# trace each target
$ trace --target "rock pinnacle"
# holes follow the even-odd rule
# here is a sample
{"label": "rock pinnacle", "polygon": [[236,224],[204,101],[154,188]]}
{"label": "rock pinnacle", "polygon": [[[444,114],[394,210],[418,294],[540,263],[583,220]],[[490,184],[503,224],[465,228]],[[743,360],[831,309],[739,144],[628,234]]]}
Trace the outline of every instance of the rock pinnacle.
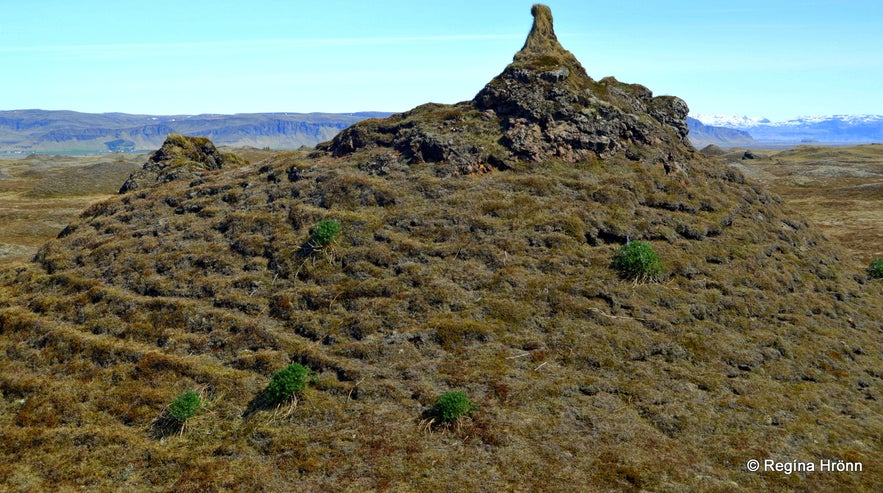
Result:
{"label": "rock pinnacle", "polygon": [[440,175],[468,174],[498,169],[529,169],[528,163],[541,163],[551,160],[573,163],[588,159],[605,159],[624,153],[633,161],[671,162],[687,159],[694,150],[687,139],[687,105],[680,99],[668,96],[654,97],[649,88],[636,84],[626,84],[609,77],[596,81],[590,77],[575,56],[560,44],[554,32],[552,12],[548,6],[537,4],[532,6],[533,25],[521,50],[514,55],[513,61],[470,100],[454,105],[428,104],[384,120],[367,120],[341,132],[330,142],[317,146],[318,151],[328,151],[338,157],[369,149],[391,149],[393,158],[409,164],[434,163]]}
{"label": "rock pinnacle", "polygon": [[567,50],[560,44],[554,31],[552,11],[547,5],[535,4],[532,8],[533,24],[523,47],[513,56],[513,62],[519,66],[531,68],[544,67],[553,64],[564,66],[584,79],[588,78],[584,69],[574,55]]}
{"label": "rock pinnacle", "polygon": [[549,51],[555,51],[564,50],[558,41],[554,31],[552,11],[548,6],[540,4],[534,4],[531,10],[531,13],[534,19],[533,25],[522,49],[519,54],[539,53]]}

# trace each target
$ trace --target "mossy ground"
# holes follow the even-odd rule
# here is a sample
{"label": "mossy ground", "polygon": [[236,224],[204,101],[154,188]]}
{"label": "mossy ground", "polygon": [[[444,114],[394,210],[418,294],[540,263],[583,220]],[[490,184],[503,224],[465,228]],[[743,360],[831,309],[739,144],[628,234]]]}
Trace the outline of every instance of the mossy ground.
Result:
{"label": "mossy ground", "polygon": [[[0,274],[0,476],[8,490],[128,488],[142,491],[334,489],[387,490],[570,490],[575,484],[590,490],[877,490],[881,483],[883,429],[881,347],[883,285],[774,197],[722,165],[694,162],[686,176],[667,175],[660,164],[626,161],[554,163],[484,174],[442,177],[426,162],[373,173],[370,150],[341,159],[284,153],[257,164],[207,173],[198,181],[177,181],[115,197],[96,205],[40,251],[37,263],[7,265]],[[295,361],[315,370],[316,384],[306,388],[291,414],[249,407],[276,371]],[[666,277],[657,283],[624,282],[608,265],[625,238],[648,240],[666,263]],[[841,459],[863,463],[864,473],[827,475],[749,473],[745,461],[770,457],[785,460]],[[193,387],[200,388],[210,410],[193,416],[183,434],[160,437],[150,431],[165,405]],[[480,407],[455,428],[427,429],[420,419],[439,394],[460,388]],[[302,257],[297,252],[319,220],[338,219],[341,238],[322,255]]]}

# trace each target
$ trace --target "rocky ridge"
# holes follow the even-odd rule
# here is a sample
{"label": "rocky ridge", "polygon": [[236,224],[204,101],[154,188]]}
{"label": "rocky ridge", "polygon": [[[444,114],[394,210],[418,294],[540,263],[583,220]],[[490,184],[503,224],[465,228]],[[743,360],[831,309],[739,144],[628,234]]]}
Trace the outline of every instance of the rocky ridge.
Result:
{"label": "rocky ridge", "polygon": [[660,163],[673,163],[690,158],[695,151],[687,138],[687,105],[683,100],[670,96],[654,97],[649,89],[639,84],[624,84],[611,77],[596,81],[590,77],[575,56],[560,45],[554,32],[552,14],[548,7],[536,4],[532,9],[534,24],[523,47],[508,66],[471,100],[453,105],[428,104],[390,118],[365,120],[343,131],[330,142],[318,147],[339,158],[365,148],[392,149],[398,158],[408,163],[440,163],[439,174],[462,174],[509,168],[520,162],[535,163],[554,159],[569,163],[587,159],[605,159],[621,154],[633,160],[645,159]]}

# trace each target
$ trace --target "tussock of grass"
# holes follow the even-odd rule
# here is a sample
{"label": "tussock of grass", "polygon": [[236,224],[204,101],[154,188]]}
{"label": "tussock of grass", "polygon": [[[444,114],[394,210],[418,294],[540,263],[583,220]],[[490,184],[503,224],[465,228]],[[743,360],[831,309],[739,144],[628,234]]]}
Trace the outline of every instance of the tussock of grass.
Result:
{"label": "tussock of grass", "polygon": [[615,269],[624,277],[633,279],[637,281],[648,281],[657,280],[661,275],[663,271],[662,261],[658,254],[655,252],[650,244],[640,241],[636,241],[628,243],[619,249],[613,259],[612,266]]}

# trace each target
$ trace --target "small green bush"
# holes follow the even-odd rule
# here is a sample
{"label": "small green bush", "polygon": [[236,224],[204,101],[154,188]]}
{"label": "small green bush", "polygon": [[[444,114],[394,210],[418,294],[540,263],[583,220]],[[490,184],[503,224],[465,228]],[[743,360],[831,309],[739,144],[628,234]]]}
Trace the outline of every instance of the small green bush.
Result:
{"label": "small green bush", "polygon": [[299,364],[294,363],[275,373],[265,390],[265,396],[270,404],[278,404],[290,398],[304,389],[310,372],[309,368]]}
{"label": "small green bush", "polygon": [[662,274],[663,268],[660,256],[655,252],[650,244],[642,241],[632,241],[621,247],[614,257],[612,267],[619,272],[621,276],[638,280],[653,280],[658,278]]}
{"label": "small green bush", "polygon": [[883,279],[883,258],[877,258],[870,263],[868,270],[870,277],[878,279]]}
{"label": "small green bush", "polygon": [[179,423],[183,424],[200,410],[202,406],[202,402],[199,394],[194,391],[188,391],[177,397],[169,406],[169,415]]}
{"label": "small green bush", "polygon": [[470,413],[478,407],[469,400],[465,393],[458,391],[453,391],[442,394],[438,397],[431,410],[430,414],[434,417],[443,422],[448,422],[453,421],[462,416]]}
{"label": "small green bush", "polygon": [[338,236],[341,229],[341,226],[339,222],[335,220],[322,220],[315,226],[311,232],[311,237],[310,242],[316,247],[324,247],[332,243]]}

